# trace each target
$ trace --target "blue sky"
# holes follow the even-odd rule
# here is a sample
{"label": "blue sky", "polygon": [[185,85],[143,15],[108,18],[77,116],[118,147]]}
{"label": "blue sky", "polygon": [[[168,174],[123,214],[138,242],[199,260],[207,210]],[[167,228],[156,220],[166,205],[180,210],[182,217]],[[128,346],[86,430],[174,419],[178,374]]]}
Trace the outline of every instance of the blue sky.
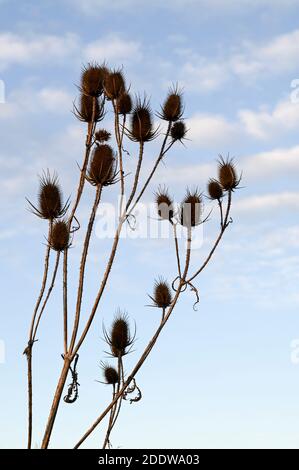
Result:
{"label": "blue sky", "polygon": [[[236,192],[232,215],[234,222],[229,228],[215,258],[197,282],[201,295],[201,303],[197,312],[192,311],[193,297],[187,293],[181,300],[157,347],[137,377],[144,397],[140,403],[124,406],[112,443],[123,448],[252,447],[299,447],[299,365],[291,361],[291,342],[299,336],[298,252],[299,100],[291,83],[299,77],[299,54],[298,1],[177,0],[170,2],[123,0],[106,2],[101,0],[24,1],[0,0],[0,78],[6,85],[6,102],[0,105],[1,220],[0,225],[1,293],[0,339],[5,347],[5,359],[1,364],[0,447],[24,447],[26,432],[26,363],[22,355],[42,268],[46,226],[26,210],[25,195],[34,200],[37,188],[37,176],[45,168],[58,171],[65,196],[73,193],[84,146],[84,126],[71,114],[72,102],[76,98],[81,66],[89,60],[108,61],[111,66],[123,65],[131,90],[150,95],[153,109],[158,110],[170,84],[177,81],[185,90],[185,108],[190,140],[172,150],[144,198],[149,203],[158,184],[165,183],[179,202],[187,185],[205,188],[208,177],[216,175],[217,155],[231,153],[243,173],[243,189]],[[99,361],[104,358],[101,328],[103,318],[107,325],[118,307],[126,309],[137,324],[137,339],[133,353],[128,356],[125,368],[128,373],[157,325],[157,312],[145,306],[155,278],[161,274],[170,279],[174,278],[175,262],[172,244],[167,240],[135,239],[122,241],[107,291],[88,339],[81,351],[79,363],[80,399],[73,405],[62,404],[52,440],[52,447],[72,446],[109,400],[110,389],[94,381],[100,378]],[[35,351],[35,424],[34,445],[39,445],[61,362],[62,340],[60,329],[62,292],[60,277],[42,325]],[[85,298],[86,312],[97,287],[111,241],[93,237]],[[217,231],[216,220],[204,225],[204,245],[192,255],[193,267],[199,266]],[[71,252],[73,267],[71,286],[76,287],[81,234]],[[81,222],[87,219],[92,189],[88,188],[80,210]],[[158,144],[146,147],[144,172],[151,167]],[[100,446],[103,432],[100,428],[86,443],[86,447]],[[116,188],[103,194],[105,201],[116,202]]]}

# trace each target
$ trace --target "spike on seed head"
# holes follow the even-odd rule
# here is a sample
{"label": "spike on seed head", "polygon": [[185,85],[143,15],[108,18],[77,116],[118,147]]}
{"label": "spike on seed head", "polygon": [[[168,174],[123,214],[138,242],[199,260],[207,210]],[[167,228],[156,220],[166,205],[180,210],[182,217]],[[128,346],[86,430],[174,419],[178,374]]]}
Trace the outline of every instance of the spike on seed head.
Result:
{"label": "spike on seed head", "polygon": [[97,144],[94,148],[90,164],[88,174],[88,180],[91,184],[95,185],[100,185],[107,186],[112,184],[115,182],[116,172],[116,161],[114,153],[110,145],[106,144]]}
{"label": "spike on seed head", "polygon": [[83,67],[81,78],[81,90],[83,94],[94,97],[98,97],[102,94],[103,90],[103,82],[106,75],[108,71],[107,67],[104,65],[101,66],[95,63],[88,63],[87,66]]}
{"label": "spike on seed head", "polygon": [[107,98],[110,100],[118,99],[125,91],[125,81],[124,76],[121,70],[112,70],[114,71],[110,71],[105,75],[104,84],[104,92]]}
{"label": "spike on seed head", "polygon": [[112,385],[116,385],[119,381],[119,376],[117,371],[114,367],[109,365],[110,364],[102,363],[101,365],[103,372],[103,373],[105,380],[106,383]]}
{"label": "spike on seed head", "polygon": [[135,334],[132,338],[130,331],[130,327],[127,314],[122,313],[118,312],[112,324],[110,332],[108,333],[104,331],[106,341],[110,347],[112,356],[117,357],[121,357],[125,355],[129,352],[128,349],[133,343],[135,338]]}
{"label": "spike on seed head", "polygon": [[161,112],[158,114],[160,118],[167,121],[172,122],[178,121],[182,117],[184,110],[182,100],[182,94],[176,85],[170,89],[163,105],[161,108]]}
{"label": "spike on seed head", "polygon": [[156,307],[165,309],[165,308],[169,307],[172,301],[171,289],[170,289],[169,285],[165,279],[161,278],[160,279],[155,281],[153,298],[151,297]]}
{"label": "spike on seed head", "polygon": [[69,247],[70,245],[70,233],[69,229],[68,224],[65,220],[59,220],[54,222],[51,232],[49,242],[50,247],[54,250],[58,252],[63,251]]}
{"label": "spike on seed head", "polygon": [[202,195],[196,190],[191,192],[188,188],[186,195],[181,205],[180,214],[180,221],[181,225],[189,228],[194,227],[200,224],[201,220],[202,206],[203,202],[202,199]]}
{"label": "spike on seed head", "polygon": [[170,221],[172,220],[174,215],[173,202],[169,195],[169,194],[166,188],[158,188],[158,190],[155,195],[155,200],[159,217],[160,217],[164,220],[168,220]]}
{"label": "spike on seed head", "polygon": [[132,100],[130,94],[127,92],[123,92],[120,96],[117,101],[117,109],[118,113],[124,116],[132,111]]}
{"label": "spike on seed head", "polygon": [[96,141],[103,143],[109,141],[111,137],[111,133],[104,129],[98,129],[100,130],[96,131],[95,136]]}
{"label": "spike on seed head", "polygon": [[177,121],[173,123],[170,133],[173,140],[174,141],[178,141],[182,142],[182,141],[185,137],[187,133],[187,129],[185,124],[184,121]]}
{"label": "spike on seed head", "polygon": [[218,162],[218,175],[219,181],[221,185],[225,191],[231,190],[232,192],[239,185],[241,178],[241,177],[238,178],[235,166],[233,162],[233,159],[228,158],[225,161],[221,155]]}
{"label": "spike on seed head", "polygon": [[138,142],[145,142],[153,140],[157,134],[157,130],[154,130],[153,125],[153,115],[149,103],[149,101],[144,97],[143,101],[140,97],[137,97],[131,116],[131,127],[128,135],[131,140]]}
{"label": "spike on seed head", "polygon": [[218,181],[214,179],[210,179],[208,183],[208,191],[210,199],[219,201],[223,196],[223,191],[222,187]]}

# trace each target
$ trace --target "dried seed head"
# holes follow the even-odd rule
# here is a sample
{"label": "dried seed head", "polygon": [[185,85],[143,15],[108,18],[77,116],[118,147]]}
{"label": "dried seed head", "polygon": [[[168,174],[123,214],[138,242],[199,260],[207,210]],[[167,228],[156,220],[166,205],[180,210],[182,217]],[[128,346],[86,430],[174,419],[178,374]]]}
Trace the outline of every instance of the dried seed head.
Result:
{"label": "dried seed head", "polygon": [[116,99],[118,99],[125,91],[125,80],[122,71],[118,70],[116,71],[111,71],[106,74],[104,81],[104,91],[107,98],[111,100]]}
{"label": "dried seed head", "polygon": [[155,195],[155,200],[157,207],[158,215],[164,220],[172,220],[172,219],[174,215],[173,202],[168,193],[167,189],[165,188],[159,188],[156,194]]}
{"label": "dried seed head", "polygon": [[130,328],[127,315],[119,312],[114,320],[109,334],[104,330],[104,333],[106,341],[110,347],[111,353],[114,357],[121,357],[125,355],[129,352],[128,349],[133,343],[135,336],[131,337]]}
{"label": "dried seed head", "polygon": [[69,206],[68,200],[63,206],[62,199],[62,194],[61,190],[56,173],[51,176],[50,172],[46,171],[40,178],[40,184],[38,196],[38,207],[36,207],[27,199],[31,207],[33,213],[41,218],[45,219],[50,220],[56,219],[64,216]]}
{"label": "dried seed head", "polygon": [[133,141],[140,142],[145,142],[153,140],[157,134],[157,130],[155,131],[153,127],[153,117],[151,109],[148,101],[144,97],[143,101],[138,97],[134,106],[131,117],[131,128],[129,132],[129,136]]}
{"label": "dried seed head", "polygon": [[111,137],[111,133],[104,129],[99,129],[95,134],[95,138],[97,142],[103,143],[109,141]]}
{"label": "dried seed head", "polygon": [[214,179],[210,179],[208,185],[208,191],[210,199],[217,200],[219,201],[223,196],[223,191],[222,187],[218,181]]}
{"label": "dried seed head", "polygon": [[180,91],[179,91],[177,87],[173,87],[173,88],[169,90],[168,94],[159,114],[159,118],[160,117],[165,120],[170,122],[174,122],[178,120],[182,117],[184,109],[183,110],[182,95]]}
{"label": "dried seed head", "polygon": [[103,101],[99,101],[99,99],[95,97],[87,95],[82,93],[80,97],[80,110],[74,105],[74,112],[76,116],[80,121],[90,123],[94,120],[94,122],[99,122],[104,116],[104,105]]}
{"label": "dried seed head", "polygon": [[233,160],[228,158],[225,162],[222,156],[220,156],[218,168],[218,173],[219,181],[221,185],[225,191],[232,190],[234,190],[239,185],[241,178],[241,177],[238,178]]}
{"label": "dried seed head", "polygon": [[51,232],[49,242],[50,247],[54,250],[57,251],[63,251],[67,248],[69,247],[70,241],[70,234],[68,224],[65,220],[59,220],[54,222]]}
{"label": "dried seed head", "polygon": [[81,90],[83,94],[88,95],[94,97],[98,97],[102,94],[103,90],[103,83],[106,73],[107,75],[108,69],[104,65],[100,66],[97,64],[89,64],[83,68],[81,78]]}
{"label": "dried seed head", "polygon": [[189,228],[194,227],[200,224],[201,220],[202,206],[203,203],[201,194],[196,190],[190,193],[189,188],[185,197],[181,205],[180,216],[180,221],[181,225]]}
{"label": "dried seed head", "polygon": [[166,280],[162,279],[155,281],[153,298],[151,297],[154,302],[155,306],[164,309],[170,306],[172,299],[171,290]]}
{"label": "dried seed head", "polygon": [[106,383],[112,385],[114,385],[118,383],[119,382],[119,378],[117,370],[113,367],[107,364],[103,363],[102,365],[103,373],[105,380]]}
{"label": "dried seed head", "polygon": [[124,115],[129,114],[132,110],[132,100],[130,94],[126,92],[125,92],[123,93],[122,93],[117,101],[117,110],[119,114]]}
{"label": "dried seed head", "polygon": [[113,183],[115,179],[116,173],[116,161],[114,153],[110,145],[106,144],[97,144],[94,148],[90,164],[88,174],[88,179],[92,185],[100,185],[106,186]]}
{"label": "dried seed head", "polygon": [[173,123],[170,133],[173,140],[174,141],[182,141],[185,137],[187,133],[187,129],[185,124],[184,121],[178,121]]}

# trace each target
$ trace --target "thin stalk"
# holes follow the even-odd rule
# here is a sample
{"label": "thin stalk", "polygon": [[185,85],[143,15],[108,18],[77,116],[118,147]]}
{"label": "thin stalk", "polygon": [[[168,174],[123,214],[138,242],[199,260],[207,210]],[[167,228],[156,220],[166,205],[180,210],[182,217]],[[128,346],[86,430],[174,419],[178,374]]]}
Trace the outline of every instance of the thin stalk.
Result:
{"label": "thin stalk", "polygon": [[63,268],[63,328],[64,334],[63,332],[64,340],[64,353],[66,356],[68,349],[68,249],[67,247],[64,251]]}
{"label": "thin stalk", "polygon": [[[32,392],[33,394],[32,385],[32,358],[33,338],[33,334],[35,323],[36,318],[38,311],[40,305],[45,291],[47,280],[49,267],[50,249],[49,242],[47,244],[44,262],[44,269],[42,281],[39,295],[36,302],[32,318],[29,332],[28,343],[26,348],[24,352],[27,358],[27,377],[28,399],[28,427],[27,448],[30,449],[32,442],[32,427],[33,413]],[[50,238],[52,227],[52,221],[49,221],[48,236],[48,241]]]}
{"label": "thin stalk", "polygon": [[140,142],[139,147],[139,156],[135,174],[133,185],[133,187],[127,203],[126,205],[126,209],[127,211],[135,195],[137,188],[140,175],[140,172],[143,158],[144,146],[144,142]]}
{"label": "thin stalk", "polygon": [[187,282],[190,282],[200,274],[209,262],[213,255],[217,247],[220,242],[225,231],[228,225],[228,219],[230,211],[231,206],[232,192],[233,191],[229,190],[228,195],[228,200],[226,212],[223,224],[219,234],[209,254],[199,269],[189,278]]}
{"label": "thin stalk", "polygon": [[84,286],[84,280],[86,263],[90,241],[91,236],[97,211],[101,196],[102,189],[102,185],[98,185],[96,191],[95,199],[90,216],[84,242],[80,265],[79,282],[78,288],[76,309],[75,318],[72,336],[69,349],[72,352],[74,346],[79,325],[81,309],[83,292]]}
{"label": "thin stalk", "polygon": [[124,175],[123,163],[122,152],[122,146],[123,132],[122,135],[120,134],[119,121],[119,116],[117,106],[117,102],[113,100],[114,117],[115,135],[117,143],[118,149],[119,162],[120,176],[120,184],[121,188],[120,195],[121,193],[120,210],[120,214],[122,214],[122,210],[123,200],[125,194]]}
{"label": "thin stalk", "polygon": [[172,223],[174,234],[175,248],[177,264],[179,278],[183,277],[182,276],[181,271],[181,267],[179,251],[178,241],[177,237],[177,233],[176,224],[174,223]]}
{"label": "thin stalk", "polygon": [[[110,436],[114,421],[115,421],[114,418],[116,414],[117,406],[117,402],[115,406],[115,407],[111,409],[111,412],[109,422],[104,441],[102,448],[105,449],[108,444],[109,446],[109,442]],[[121,384],[121,368],[122,360],[120,355],[118,358],[118,375],[119,379],[117,387],[116,394],[119,393],[120,388]],[[114,393],[113,398],[114,400],[114,397],[115,393]]]}

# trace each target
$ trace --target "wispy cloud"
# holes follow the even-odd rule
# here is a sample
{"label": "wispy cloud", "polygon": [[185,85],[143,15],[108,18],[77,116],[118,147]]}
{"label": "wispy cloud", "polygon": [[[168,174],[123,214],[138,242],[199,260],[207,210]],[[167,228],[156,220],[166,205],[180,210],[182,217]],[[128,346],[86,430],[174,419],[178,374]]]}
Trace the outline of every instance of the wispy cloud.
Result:
{"label": "wispy cloud", "polygon": [[86,60],[91,61],[97,58],[104,58],[108,61],[125,62],[129,60],[139,60],[142,56],[141,47],[140,43],[136,41],[123,38],[116,34],[110,34],[103,38],[97,40],[88,44],[85,48],[83,53]]}

